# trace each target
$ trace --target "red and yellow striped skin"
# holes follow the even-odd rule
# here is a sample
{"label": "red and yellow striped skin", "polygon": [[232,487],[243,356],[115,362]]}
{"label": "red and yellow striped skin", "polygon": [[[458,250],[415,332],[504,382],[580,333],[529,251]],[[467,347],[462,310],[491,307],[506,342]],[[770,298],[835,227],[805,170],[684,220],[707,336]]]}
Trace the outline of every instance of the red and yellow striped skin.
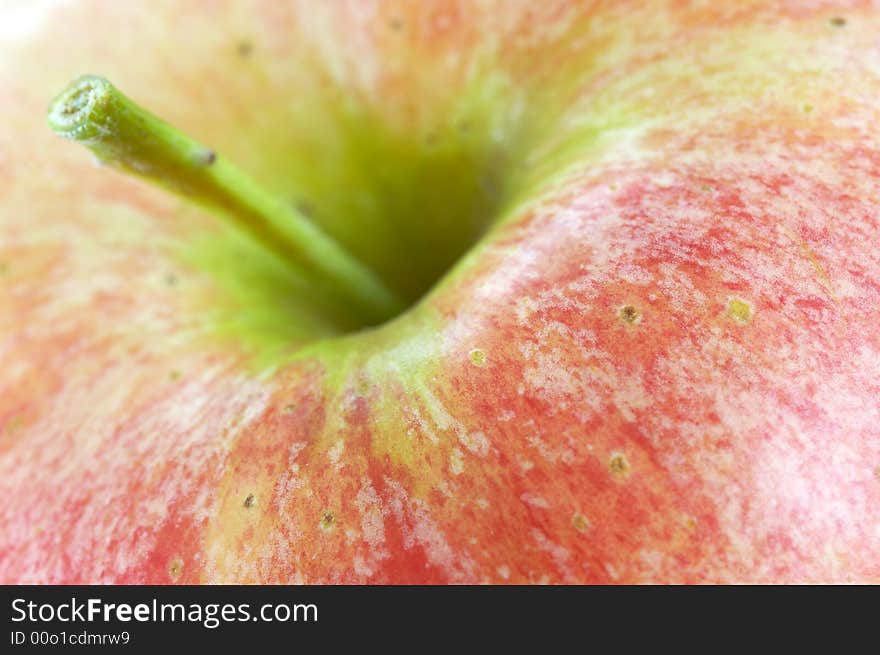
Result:
{"label": "red and yellow striped skin", "polygon": [[[3,582],[248,583],[745,583],[880,582],[880,4],[869,2],[361,2],[287,2],[37,3],[3,8],[19,28],[0,35],[0,417],[0,578]],[[136,180],[90,165],[85,154],[45,128],[45,106],[66,81],[86,71],[105,75],[137,101],[228,156],[277,193],[319,198],[315,219],[389,278],[451,235],[405,211],[392,219],[356,208],[381,196],[384,164],[425,185],[411,165],[428,148],[445,148],[504,191],[489,231],[419,304],[386,326],[344,337],[270,284],[224,282],[234,248],[209,215]],[[381,128],[376,146],[358,132],[361,122]]]}

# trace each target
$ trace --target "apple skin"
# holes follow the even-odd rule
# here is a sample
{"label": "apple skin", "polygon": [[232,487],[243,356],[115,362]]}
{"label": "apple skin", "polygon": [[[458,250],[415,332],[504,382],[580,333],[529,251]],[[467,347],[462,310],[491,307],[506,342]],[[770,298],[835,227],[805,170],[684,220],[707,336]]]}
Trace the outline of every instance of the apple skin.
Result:
{"label": "apple skin", "polygon": [[[7,583],[549,583],[880,582],[880,56],[880,7],[875,3],[609,3],[567,2],[111,3],[8,4],[0,60],[0,263],[0,526],[0,580]],[[479,129],[519,143],[505,175],[518,190],[493,228],[416,307],[379,329],[337,337],[304,307],[281,308],[275,288],[248,281],[249,297],[222,276],[254,272],[228,259],[212,268],[188,260],[200,233],[226,243],[210,216],[137,180],[88,165],[84,152],[54,137],[44,125],[45,105],[66,82],[84,71],[104,74],[142,104],[226,154],[279,194],[292,179],[328,202],[348,202],[360,188],[345,132],[317,110],[342,103],[416,138],[455,115],[459,96],[499,88]],[[388,231],[318,217],[333,234],[378,268],[404,264]],[[261,322],[267,301],[289,325]],[[475,71],[504,84],[469,86]]]}

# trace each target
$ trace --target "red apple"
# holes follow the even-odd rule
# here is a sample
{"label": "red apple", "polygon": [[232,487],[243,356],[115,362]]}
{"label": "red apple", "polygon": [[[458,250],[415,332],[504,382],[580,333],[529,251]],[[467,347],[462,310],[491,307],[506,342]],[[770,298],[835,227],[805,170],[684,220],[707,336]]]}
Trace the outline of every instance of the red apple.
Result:
{"label": "red apple", "polygon": [[[0,581],[9,582],[501,583],[506,582],[880,582],[880,6],[871,2],[372,2],[82,2],[8,2],[0,14],[0,492]],[[108,167],[93,167],[84,150],[53,135],[45,123],[46,104],[72,79],[85,72],[106,76],[129,97],[236,165],[291,214],[312,221],[409,307],[390,320],[327,297],[296,264],[271,257],[272,239],[256,244],[193,202]]]}

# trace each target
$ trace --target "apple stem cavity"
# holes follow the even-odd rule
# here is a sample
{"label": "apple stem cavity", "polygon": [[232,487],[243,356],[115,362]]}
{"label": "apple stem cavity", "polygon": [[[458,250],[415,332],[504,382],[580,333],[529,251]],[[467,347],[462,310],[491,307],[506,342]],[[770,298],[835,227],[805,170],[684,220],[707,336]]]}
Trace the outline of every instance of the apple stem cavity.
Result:
{"label": "apple stem cavity", "polygon": [[270,253],[304,274],[319,294],[345,312],[355,314],[364,324],[376,325],[400,313],[407,306],[374,273],[290,204],[268,192],[233,164],[133,102],[103,77],[83,76],[71,83],[50,105],[48,119],[50,128],[62,137],[81,143],[90,149],[101,162],[123,171],[149,180],[218,213]]}

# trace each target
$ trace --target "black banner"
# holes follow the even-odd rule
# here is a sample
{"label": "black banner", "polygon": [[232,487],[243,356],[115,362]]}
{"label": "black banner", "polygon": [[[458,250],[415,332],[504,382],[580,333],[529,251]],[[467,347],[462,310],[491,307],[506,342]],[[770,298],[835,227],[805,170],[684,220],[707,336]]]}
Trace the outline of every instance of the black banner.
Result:
{"label": "black banner", "polygon": [[427,646],[466,647],[479,637],[485,643],[533,646],[546,653],[579,644],[586,650],[606,644],[628,647],[642,643],[655,649],[660,645],[683,646],[697,634],[712,633],[726,645],[754,646],[769,635],[800,636],[837,624],[837,635],[851,635],[876,621],[880,588],[620,587],[105,587],[6,587],[1,588],[5,628],[0,651],[9,653],[62,648],[112,650],[122,652],[154,652],[158,649],[247,649],[286,644],[290,653],[309,645],[334,652],[353,640],[365,647],[393,650],[420,650]]}

